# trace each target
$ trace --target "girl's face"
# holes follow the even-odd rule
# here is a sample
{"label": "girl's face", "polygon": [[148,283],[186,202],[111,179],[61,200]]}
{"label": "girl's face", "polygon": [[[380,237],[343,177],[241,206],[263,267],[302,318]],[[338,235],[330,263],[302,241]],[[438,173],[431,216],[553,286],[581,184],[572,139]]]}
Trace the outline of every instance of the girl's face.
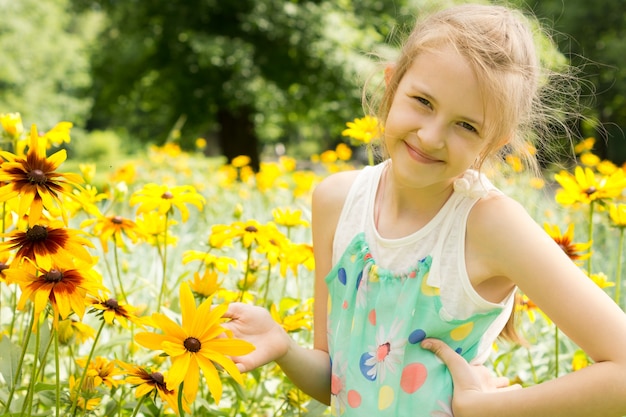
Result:
{"label": "girl's face", "polygon": [[394,177],[404,185],[414,187],[437,186],[447,187],[476,161],[482,150],[489,144],[484,134],[490,121],[485,110],[486,102],[483,98],[477,78],[466,60],[453,47],[445,46],[438,51],[424,52],[417,56],[401,80],[389,111],[385,126],[385,146],[393,163]]}

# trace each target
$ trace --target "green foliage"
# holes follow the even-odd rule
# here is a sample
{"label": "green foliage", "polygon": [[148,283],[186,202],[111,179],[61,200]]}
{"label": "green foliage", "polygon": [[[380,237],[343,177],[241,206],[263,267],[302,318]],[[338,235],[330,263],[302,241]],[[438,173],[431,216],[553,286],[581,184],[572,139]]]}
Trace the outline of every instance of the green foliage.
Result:
{"label": "green foliage", "polygon": [[72,142],[72,158],[82,162],[107,162],[119,160],[122,153],[122,141],[118,134],[112,131],[104,131],[96,130],[85,135],[84,137],[80,137]]}
{"label": "green foliage", "polygon": [[0,112],[20,112],[26,125],[33,123],[35,117],[43,129],[48,129],[60,120],[70,120],[79,124],[85,120],[88,114],[91,98],[82,96],[82,92],[90,86],[89,63],[85,47],[93,39],[94,30],[98,25],[94,15],[88,14],[81,16],[73,15],[67,12],[69,0],[52,0],[43,2],[35,0],[22,0],[18,1],[2,0],[0,4],[0,49],[2,53],[2,65],[0,65]]}

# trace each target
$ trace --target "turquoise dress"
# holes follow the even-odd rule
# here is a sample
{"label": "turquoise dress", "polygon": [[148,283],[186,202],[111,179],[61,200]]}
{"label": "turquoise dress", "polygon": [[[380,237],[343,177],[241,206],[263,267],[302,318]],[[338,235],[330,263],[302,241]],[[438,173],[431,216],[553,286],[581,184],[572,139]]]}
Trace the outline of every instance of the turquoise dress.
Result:
{"label": "turquoise dress", "polygon": [[356,233],[326,278],[329,292],[328,315],[328,344],[332,370],[331,391],[331,413],[337,416],[441,417],[452,416],[450,407],[453,390],[452,379],[446,366],[431,352],[422,348],[419,343],[427,337],[442,339],[469,362],[476,357],[481,339],[497,317],[501,315],[503,308],[495,306],[490,310],[473,314],[461,320],[453,318],[442,307],[440,289],[429,285],[427,279],[435,260],[431,254],[418,259],[412,267],[401,273],[394,273],[377,265],[363,233]]}

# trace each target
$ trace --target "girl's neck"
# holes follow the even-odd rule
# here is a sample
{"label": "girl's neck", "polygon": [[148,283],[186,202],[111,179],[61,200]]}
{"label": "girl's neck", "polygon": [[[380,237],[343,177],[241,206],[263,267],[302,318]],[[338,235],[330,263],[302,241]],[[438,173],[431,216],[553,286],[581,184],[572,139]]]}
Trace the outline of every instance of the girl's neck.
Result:
{"label": "girl's neck", "polygon": [[421,188],[409,187],[394,180],[393,170],[388,162],[383,169],[376,194],[374,208],[374,224],[379,234],[386,238],[399,238],[410,234],[422,228],[432,220],[450,197],[453,191],[453,184],[435,184]]}

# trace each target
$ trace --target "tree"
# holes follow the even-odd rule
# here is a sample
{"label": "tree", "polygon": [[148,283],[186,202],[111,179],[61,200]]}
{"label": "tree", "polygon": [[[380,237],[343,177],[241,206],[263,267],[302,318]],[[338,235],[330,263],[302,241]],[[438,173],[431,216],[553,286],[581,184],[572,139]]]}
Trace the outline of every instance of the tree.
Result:
{"label": "tree", "polygon": [[584,93],[595,98],[589,102],[602,128],[595,131],[587,129],[587,134],[600,135],[596,151],[601,156],[620,164],[626,161],[626,138],[623,130],[626,124],[626,44],[623,40],[626,35],[626,0],[598,0],[591,3],[584,0],[569,0],[565,3],[561,0],[529,0],[528,3],[537,15],[551,22],[557,33],[555,37],[562,52],[568,56],[573,64],[582,69],[582,76],[593,87]]}
{"label": "tree", "polygon": [[240,154],[250,155],[254,168],[259,166],[259,138],[266,143],[284,141],[296,146],[309,134],[329,144],[338,136],[346,121],[361,115],[359,71],[369,64],[363,53],[384,42],[383,35],[374,28],[390,15],[377,1],[365,1],[354,7],[351,1],[242,0],[234,1],[202,0],[155,0],[151,1],[73,0],[80,10],[99,8],[107,13],[108,23],[93,52],[94,106],[87,127],[91,129],[119,126],[146,140],[162,141],[171,136],[173,126],[183,126],[182,139],[187,140],[216,133],[223,154],[230,159]]}
{"label": "tree", "polygon": [[19,112],[26,126],[35,123],[46,129],[63,120],[80,123],[86,119],[89,107],[89,97],[81,97],[81,92],[90,86],[89,61],[86,49],[98,25],[97,17],[88,12],[80,17],[67,13],[69,0],[51,0],[43,2],[36,0],[21,0],[19,1],[0,1],[0,51],[2,51],[2,65],[0,65],[0,113],[9,112]]}

